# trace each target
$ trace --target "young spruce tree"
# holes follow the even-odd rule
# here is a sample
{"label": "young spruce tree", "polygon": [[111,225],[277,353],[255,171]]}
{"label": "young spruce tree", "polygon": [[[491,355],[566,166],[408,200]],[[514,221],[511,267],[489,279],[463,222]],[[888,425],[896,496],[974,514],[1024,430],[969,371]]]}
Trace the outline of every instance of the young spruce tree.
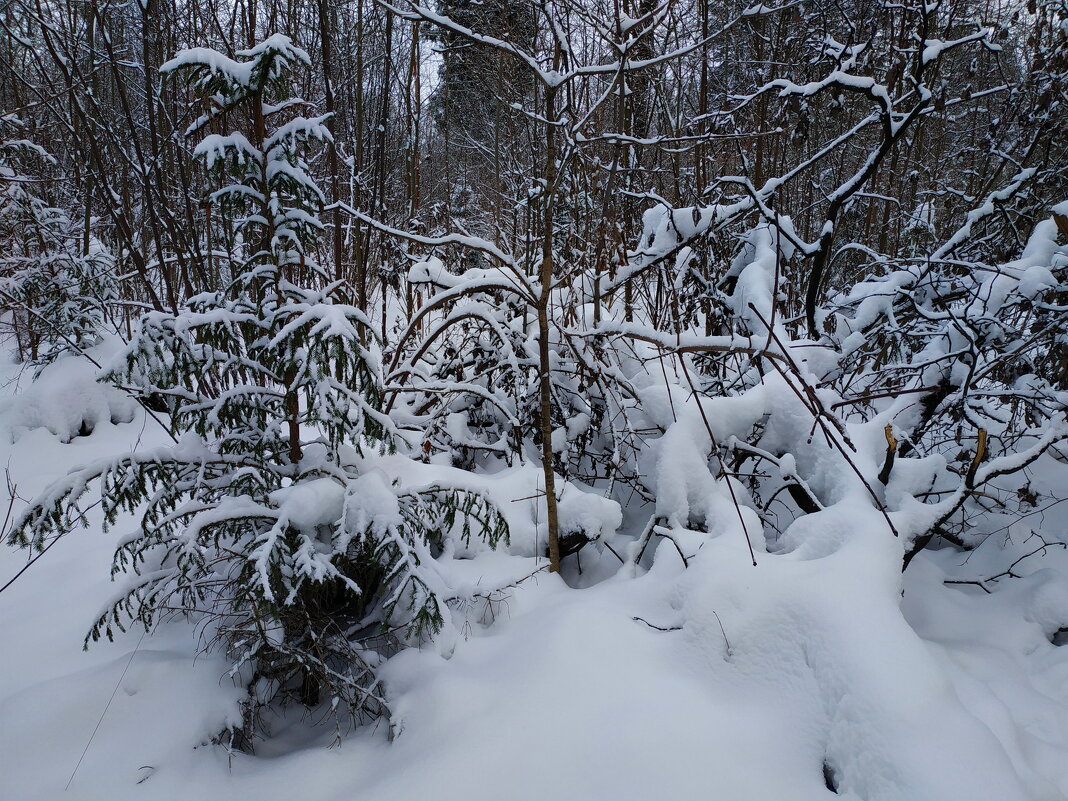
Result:
{"label": "young spruce tree", "polygon": [[23,138],[8,138],[12,134],[21,134],[22,122],[11,116],[0,117],[0,311],[5,312],[15,338],[19,359],[43,365],[65,354],[80,352],[95,345],[109,321],[109,307],[120,297],[115,274],[115,260],[106,246],[75,223],[65,209],[57,208],[33,191],[40,183],[44,167],[56,163],[53,157],[41,147]]}
{"label": "young spruce tree", "polygon": [[368,631],[378,643],[382,627],[409,641],[436,633],[445,622],[446,586],[434,566],[450,538],[469,539],[475,531],[494,545],[507,534],[502,516],[481,496],[431,487],[404,493],[375,471],[359,471],[365,450],[393,447],[393,426],[381,409],[381,372],[372,327],[359,309],[345,302],[337,282],[316,290],[296,285],[296,269],[318,275],[306,256],[323,228],[318,216],[325,198],[308,171],[308,148],[331,139],[323,116],[298,116],[309,104],[288,96],[287,72],[310,59],[286,37],[277,34],[232,60],[207,48],[188,49],[163,66],[164,73],[187,78],[213,109],[190,128],[193,134],[214,118],[247,121],[246,131],[204,136],[195,151],[223,184],[210,198],[230,215],[245,251],[243,265],[225,289],[193,297],[181,314],[149,313],[110,379],[167,409],[175,445],[138,452],[77,470],[33,502],[16,523],[12,541],[41,547],[47,534],[65,530],[82,516],[77,504],[91,481],[100,480],[107,523],[125,512],[142,514],[139,529],[119,546],[112,571],[132,580],[122,599],[97,620],[87,638],[96,639],[134,620],[148,626],[172,611],[205,620],[233,660],[232,674],[248,683],[244,722],[230,742],[247,749],[263,708],[289,699],[359,716],[379,717],[386,709],[375,671],[378,655],[366,644]]}

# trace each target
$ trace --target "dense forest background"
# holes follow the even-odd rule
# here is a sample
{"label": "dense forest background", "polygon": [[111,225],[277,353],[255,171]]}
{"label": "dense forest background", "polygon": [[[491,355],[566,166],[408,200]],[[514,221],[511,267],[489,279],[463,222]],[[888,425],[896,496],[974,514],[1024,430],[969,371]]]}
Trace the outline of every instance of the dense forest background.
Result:
{"label": "dense forest background", "polygon": [[[466,3],[397,7],[368,1],[351,3],[7,3],[4,14],[2,93],[8,158],[40,199],[67,214],[87,253],[96,238],[116,257],[123,302],[112,311],[126,325],[142,306],[175,312],[187,297],[217,286],[235,258],[231,225],[205,201],[212,186],[185,131],[211,101],[161,74],[162,64],[185,47],[211,47],[230,57],[276,32],[288,36],[311,56],[310,66],[293,76],[295,94],[326,115],[335,144],[314,155],[311,166],[323,185],[326,234],[308,255],[333,278],[349,281],[357,305],[413,316],[418,292],[406,279],[409,262],[433,246],[388,229],[433,238],[460,231],[493,241],[530,275],[538,274],[546,225],[550,224],[555,273],[575,287],[577,303],[595,302],[590,283],[599,276],[604,297],[627,293],[626,315],[685,326],[698,314],[709,326],[738,231],[761,219],[788,219],[789,239],[813,244],[785,263],[788,316],[858,281],[873,262],[913,258],[936,250],[990,194],[1033,170],[951,253],[958,259],[1008,260],[1055,203],[1063,200],[1064,7],[1056,3],[919,5],[786,3],[779,7],[676,3],[634,5]],[[681,282],[659,256],[643,259],[643,216],[651,208],[711,207],[735,206],[689,238],[696,247]],[[6,224],[12,255],[40,248],[30,230]],[[217,134],[249,124],[220,114],[210,125]],[[36,143],[52,154],[16,153],[17,139]],[[34,351],[36,332],[29,330],[24,348]]]}

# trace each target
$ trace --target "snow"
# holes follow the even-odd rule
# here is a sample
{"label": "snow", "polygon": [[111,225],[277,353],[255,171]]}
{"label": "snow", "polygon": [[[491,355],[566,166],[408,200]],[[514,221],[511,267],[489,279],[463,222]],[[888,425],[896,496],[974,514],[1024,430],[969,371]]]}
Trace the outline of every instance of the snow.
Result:
{"label": "snow", "polygon": [[[825,772],[837,783],[837,796],[858,801],[1054,801],[1068,796],[1068,650],[1050,641],[1068,619],[1068,558],[1060,548],[1018,564],[1019,579],[1002,579],[982,588],[942,581],[988,577],[1004,567],[1005,538],[992,538],[965,562],[956,551],[925,551],[902,578],[903,539],[889,535],[884,518],[819,442],[777,458],[782,478],[812,474],[812,460],[825,459],[827,509],[800,517],[767,550],[757,534],[758,566],[752,566],[742,521],[760,531],[751,509],[740,519],[723,482],[709,469],[710,433],[724,444],[772,409],[776,426],[805,425],[803,408],[783,384],[771,378],[742,398],[695,398],[682,386],[655,383],[644,390],[644,405],[665,429],[652,448],[660,534],[639,567],[627,573],[601,543],[634,543],[618,503],[568,481],[559,488],[562,528],[599,540],[583,552],[584,582],[545,573],[543,521],[538,515],[539,467],[528,463],[485,475],[414,461],[400,454],[359,456],[361,476],[347,490],[330,477],[303,482],[275,493],[270,500],[294,526],[311,529],[354,513],[385,527],[396,524],[396,488],[463,486],[492,498],[511,524],[511,543],[494,552],[479,544],[439,566],[454,595],[452,625],[438,646],[403,650],[382,665],[396,738],[389,742],[384,724],[354,731],[332,748],[333,731],[293,709],[273,720],[274,735],[255,756],[229,755],[209,741],[235,714],[239,693],[220,653],[196,656],[198,630],[182,621],[163,622],[143,638],[138,630],[81,651],[83,634],[113,589],[106,580],[115,543],[90,510],[90,530],[69,533],[0,595],[0,753],[4,753],[4,793],[21,801],[62,797],[93,799],[249,798],[322,800],[635,799],[828,799]],[[88,390],[93,368],[66,358],[5,402],[0,418],[22,436],[2,442],[20,497],[33,495],[72,465],[131,447],[167,444],[164,433],[135,408],[128,423],[102,422],[89,435],[69,438],[76,403],[100,403]],[[56,428],[25,428],[27,398],[44,399],[42,387],[70,398]],[[879,447],[882,421],[848,429],[861,452]],[[1024,556],[1037,545],[1029,527],[1018,525],[1011,532],[1009,555]],[[25,564],[26,553],[5,548],[0,553],[0,577],[5,581]],[[771,426],[761,446],[774,449],[788,434]],[[1050,459],[1046,480],[1053,485],[1065,472]],[[578,418],[561,430],[567,437],[587,424]],[[19,367],[4,365],[12,392]],[[1046,529],[1066,522],[1054,514]]]}
{"label": "snow", "polygon": [[449,273],[440,258],[431,256],[425,259],[419,260],[412,264],[407,275],[408,282],[414,284],[426,283],[435,284],[443,288],[450,288],[456,285],[456,277]]}
{"label": "snow", "polygon": [[[4,399],[0,408],[0,425],[9,440],[17,440],[29,432],[44,429],[65,443],[102,427],[131,422],[135,416],[136,403],[123,392],[96,382],[97,368],[85,360],[65,359],[45,366],[35,382],[28,372],[16,379],[25,386],[18,395]],[[99,356],[104,351],[98,349],[94,352]]]}
{"label": "snow", "polygon": [[253,163],[259,163],[263,155],[238,131],[225,136],[213,134],[204,137],[194,150],[195,156],[204,158],[207,168],[211,169],[217,161],[225,159],[229,154],[233,154],[236,162],[241,163],[247,160]]}
{"label": "snow", "polygon": [[285,64],[291,60],[310,65],[310,58],[305,51],[295,46],[290,38],[281,34],[273,34],[250,49],[238,51],[236,55],[250,60],[238,62],[210,48],[196,47],[183,50],[160,67],[160,72],[166,75],[181,69],[190,67],[203,69],[212,76],[219,76],[235,86],[248,86],[252,81],[256,59],[266,54],[274,55],[270,74],[272,78],[280,74]]}
{"label": "snow", "polygon": [[331,478],[323,478],[303,482],[276,491],[270,494],[270,500],[279,506],[279,515],[298,528],[306,530],[313,530],[320,526],[335,523],[341,518],[345,494],[343,485]]}
{"label": "snow", "polygon": [[243,85],[248,83],[252,68],[246,63],[237,62],[210,48],[197,47],[184,50],[163,64],[160,68],[161,73],[168,74],[184,67],[201,66],[215,73],[225,76],[236,84]]}
{"label": "snow", "polygon": [[561,534],[582,533],[590,540],[605,538],[615,533],[622,523],[622,510],[617,502],[593,493],[584,492],[572,484],[568,483],[563,486],[558,503],[558,518]]}

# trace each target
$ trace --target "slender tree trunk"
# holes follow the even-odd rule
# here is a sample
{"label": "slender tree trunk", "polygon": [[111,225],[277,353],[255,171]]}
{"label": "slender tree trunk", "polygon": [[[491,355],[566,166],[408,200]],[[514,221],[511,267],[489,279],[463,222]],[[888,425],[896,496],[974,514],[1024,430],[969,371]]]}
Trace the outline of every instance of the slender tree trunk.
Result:
{"label": "slender tree trunk", "polygon": [[553,255],[554,199],[557,178],[556,129],[556,86],[546,88],[546,106],[545,183],[542,217],[542,248],[540,274],[541,287],[537,310],[539,333],[539,420],[547,517],[547,537],[551,572],[560,572],[560,556],[557,501],[555,491],[554,457],[552,443],[551,351],[550,346],[551,330],[549,322],[549,308],[553,283],[554,267]]}
{"label": "slender tree trunk", "polygon": [[[362,210],[363,197],[362,176],[364,153],[363,143],[364,137],[364,39],[365,35],[364,14],[364,0],[357,0],[356,13],[357,38],[356,43],[356,79],[353,136],[354,184],[353,191],[355,208]],[[367,309],[366,289],[367,257],[364,247],[364,238],[363,225],[356,223],[353,236],[355,268],[356,298],[356,306],[366,313]],[[387,294],[383,286],[382,304],[384,310],[387,300]]]}
{"label": "slender tree trunk", "polygon": [[[319,21],[326,110],[330,117],[327,123],[328,128],[335,139],[327,154],[332,198],[335,204],[341,200],[341,187],[337,137],[338,125],[334,87],[333,52],[333,27],[331,23],[329,0],[319,0]],[[343,236],[341,210],[335,206],[331,216],[333,229],[332,234],[333,264],[334,280],[344,279],[343,260]]]}

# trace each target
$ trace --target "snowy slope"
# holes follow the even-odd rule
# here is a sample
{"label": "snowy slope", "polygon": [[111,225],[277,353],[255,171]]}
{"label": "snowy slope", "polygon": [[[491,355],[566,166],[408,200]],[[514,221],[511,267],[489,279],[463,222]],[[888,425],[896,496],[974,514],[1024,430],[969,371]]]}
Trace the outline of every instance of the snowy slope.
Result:
{"label": "snowy slope", "polygon": [[[946,552],[920,555],[902,583],[899,548],[870,508],[839,506],[806,517],[814,547],[771,554],[758,545],[756,568],[736,521],[711,540],[678,541],[689,568],[670,544],[658,550],[651,570],[638,576],[617,575],[613,558],[585,566],[586,589],[575,589],[543,572],[489,601],[474,599],[440,647],[399,653],[383,669],[399,734],[389,743],[384,726],[356,731],[332,748],[334,730],[291,711],[256,757],[232,756],[207,743],[234,711],[238,695],[217,656],[198,656],[195,628],[176,622],[80,650],[85,631],[115,590],[107,579],[116,536],[93,529],[66,536],[0,595],[0,800],[229,798],[477,801],[481,799],[863,799],[867,801],[1008,801],[1068,799],[1068,649],[1051,644],[1049,634],[1068,621],[1067,561],[1059,552],[1020,564],[1021,579],[1000,583],[990,595],[971,585],[943,586],[942,579],[981,577],[996,572],[980,547],[968,562]],[[27,377],[10,364],[0,444],[18,497],[29,497],[74,464],[160,438],[161,432],[139,412],[103,395],[77,370],[55,371],[26,393]],[[486,553],[461,564],[472,587],[529,574],[538,564],[519,547],[512,555]],[[536,471],[484,481],[512,516]],[[25,566],[27,552],[0,549],[0,585]],[[82,429],[77,408],[96,408],[88,436],[67,436]],[[536,529],[512,522],[516,539],[536,536]],[[1015,531],[1021,556],[1029,551],[1023,529]],[[386,458],[379,467],[388,472],[403,469]]]}

